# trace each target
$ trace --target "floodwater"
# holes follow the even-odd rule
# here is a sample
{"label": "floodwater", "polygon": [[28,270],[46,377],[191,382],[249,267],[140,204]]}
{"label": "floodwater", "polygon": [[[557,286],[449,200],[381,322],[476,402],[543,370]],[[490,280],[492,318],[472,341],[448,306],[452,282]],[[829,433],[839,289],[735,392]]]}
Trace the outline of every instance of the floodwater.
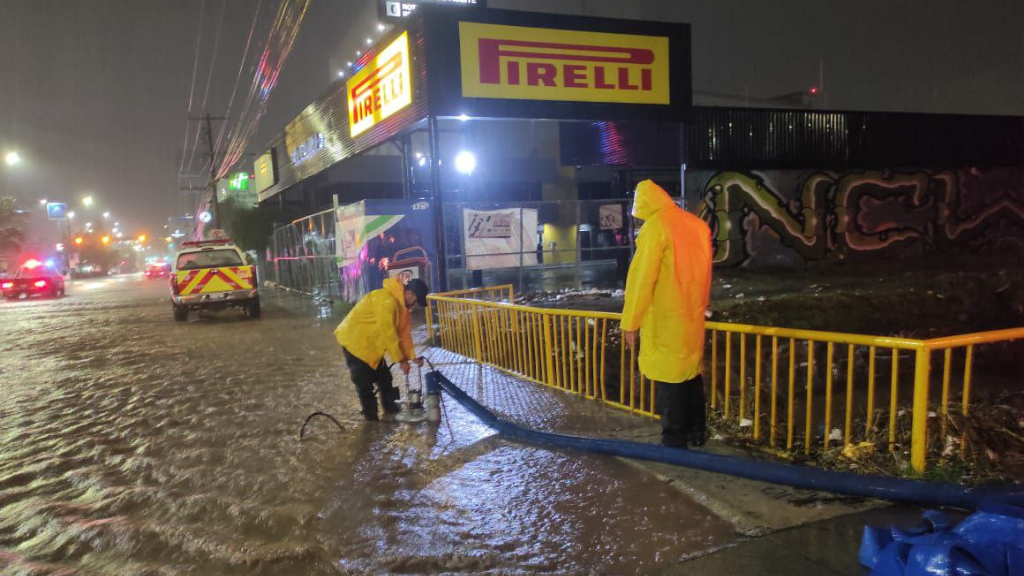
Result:
{"label": "floodwater", "polygon": [[[63,300],[0,303],[0,574],[123,575],[544,574],[649,574],[734,539],[732,527],[670,486],[619,460],[538,448],[499,439],[451,401],[446,405],[447,424],[364,423],[358,418],[356,397],[330,332],[337,322],[297,299],[265,293],[263,318],[253,322],[230,310],[183,324],[173,322],[164,282],[125,276],[75,282]],[[302,443],[297,436],[304,417],[318,409],[336,415],[344,430],[325,419],[313,420]]]}

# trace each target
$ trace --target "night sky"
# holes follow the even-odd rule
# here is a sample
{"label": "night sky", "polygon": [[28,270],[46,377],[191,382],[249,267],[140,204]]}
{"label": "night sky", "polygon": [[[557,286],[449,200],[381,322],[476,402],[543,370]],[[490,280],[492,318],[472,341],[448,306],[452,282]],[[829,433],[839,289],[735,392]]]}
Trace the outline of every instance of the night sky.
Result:
{"label": "night sky", "polygon": [[[178,169],[182,151],[201,0],[0,0],[0,151],[18,149],[25,161],[14,169],[0,164],[0,179],[23,203],[35,205],[40,198],[77,202],[86,192],[95,195],[98,210],[110,209],[129,231],[156,229],[178,211]],[[1007,114],[1024,114],[1024,3],[1018,0],[952,1],[850,1],[677,0],[624,2],[607,0],[491,0],[491,6],[579,11],[610,16],[688,21],[693,24],[695,91],[764,97],[803,89],[817,82],[819,62],[824,62],[828,104],[833,108]],[[314,0],[250,151],[262,152],[271,136],[328,86],[336,72],[328,64],[353,20],[369,0]],[[227,0],[206,108],[212,114],[223,114],[233,86],[257,0]],[[201,113],[217,23],[225,0],[205,0],[204,33],[196,79],[193,114]],[[279,0],[264,0],[255,38],[263,40]],[[244,72],[239,89],[244,93],[252,77]]]}

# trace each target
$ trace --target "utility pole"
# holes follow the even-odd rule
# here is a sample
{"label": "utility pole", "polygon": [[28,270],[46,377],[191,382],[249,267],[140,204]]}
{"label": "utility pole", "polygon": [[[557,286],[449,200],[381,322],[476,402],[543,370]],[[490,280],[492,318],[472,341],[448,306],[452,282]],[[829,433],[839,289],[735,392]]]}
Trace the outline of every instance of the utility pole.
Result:
{"label": "utility pole", "polygon": [[216,154],[214,147],[212,136],[211,116],[208,112],[205,116],[205,125],[206,137],[210,159],[210,178],[208,188],[212,194],[212,221],[213,229],[217,229],[220,227],[219,216],[219,203],[217,191],[216,172]]}
{"label": "utility pole", "polygon": [[[216,152],[214,148],[212,129],[212,120],[219,120],[226,121],[227,117],[214,117],[207,113],[202,116],[196,117],[189,117],[188,121],[202,121],[201,130],[205,132],[205,138],[208,150],[207,151],[210,160],[209,181],[206,190],[212,195],[211,216],[211,224],[214,229],[219,228],[220,223],[219,218],[219,206],[216,187]],[[193,175],[186,175],[190,177]]]}

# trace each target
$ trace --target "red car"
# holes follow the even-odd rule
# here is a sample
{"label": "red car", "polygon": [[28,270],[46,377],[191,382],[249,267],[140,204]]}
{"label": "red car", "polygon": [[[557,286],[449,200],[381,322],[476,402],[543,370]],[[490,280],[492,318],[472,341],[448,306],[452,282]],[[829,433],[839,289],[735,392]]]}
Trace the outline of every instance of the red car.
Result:
{"label": "red car", "polygon": [[161,262],[146,265],[144,273],[147,279],[166,278],[170,276],[171,268],[170,264]]}
{"label": "red car", "polygon": [[65,286],[64,279],[59,272],[52,267],[35,260],[30,260],[21,266],[13,278],[0,280],[3,296],[8,300],[14,300],[22,297],[43,296],[56,297],[65,295]]}

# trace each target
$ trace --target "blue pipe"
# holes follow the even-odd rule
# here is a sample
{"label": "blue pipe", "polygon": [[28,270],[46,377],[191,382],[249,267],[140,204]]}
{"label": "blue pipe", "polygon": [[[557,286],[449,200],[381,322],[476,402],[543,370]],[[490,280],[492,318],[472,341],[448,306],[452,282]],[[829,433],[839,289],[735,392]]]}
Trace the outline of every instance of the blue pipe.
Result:
{"label": "blue pipe", "polygon": [[828,471],[810,467],[775,463],[622,440],[598,439],[538,431],[500,419],[435,370],[426,375],[427,394],[443,390],[485,424],[503,436],[527,442],[594,453],[658,462],[799,488],[888,500],[972,509],[984,504],[1003,504],[1024,506],[1024,486],[967,487],[955,484],[927,482],[888,477]]}

